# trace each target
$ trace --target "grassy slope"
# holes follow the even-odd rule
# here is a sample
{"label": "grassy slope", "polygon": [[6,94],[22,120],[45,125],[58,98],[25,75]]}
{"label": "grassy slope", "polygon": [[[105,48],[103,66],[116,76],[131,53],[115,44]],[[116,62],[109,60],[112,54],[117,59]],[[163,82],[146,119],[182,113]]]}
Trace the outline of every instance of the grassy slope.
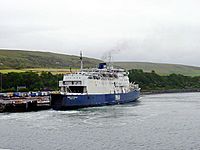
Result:
{"label": "grassy slope", "polygon": [[128,69],[142,69],[147,72],[149,72],[153,70],[157,73],[163,75],[165,75],[173,73],[186,75],[193,76],[200,76],[200,67],[188,66],[184,65],[170,64],[152,63],[146,62],[116,62],[114,63],[117,67],[118,66]]}
{"label": "grassy slope", "polygon": [[[23,72],[29,70],[31,70],[37,72],[46,71],[50,71],[53,73],[64,73],[68,71],[69,71],[68,67],[76,68],[80,68],[80,60],[78,56],[68,55],[59,54],[47,52],[30,51],[10,50],[1,50],[0,48],[0,69],[5,69],[0,71],[1,72],[5,73],[10,72]],[[200,67],[187,66],[183,65],[165,64],[154,63],[138,62],[115,62],[114,65],[122,67],[126,69],[142,69],[149,72],[153,70],[162,75],[164,75],[174,73],[186,75],[195,76],[200,75]],[[97,65],[101,60],[94,59],[90,58],[83,58],[85,67],[93,67]]]}
{"label": "grassy slope", "polygon": [[[7,73],[14,72],[18,73],[23,72],[30,71],[38,73],[41,73],[43,71],[47,72],[51,72],[53,74],[63,74],[70,73],[70,69],[62,69],[58,68],[60,69],[54,68],[27,68],[23,69],[0,69],[0,72],[3,73]],[[71,69],[72,72],[76,72],[80,69]]]}
{"label": "grassy slope", "polygon": [[[80,66],[80,60],[78,56],[68,55],[59,54],[47,52],[30,51],[10,50],[0,50],[0,69],[5,69],[24,68],[68,68],[70,67],[75,68],[79,68]],[[83,58],[85,67],[91,67],[96,65],[100,60],[89,58]]]}

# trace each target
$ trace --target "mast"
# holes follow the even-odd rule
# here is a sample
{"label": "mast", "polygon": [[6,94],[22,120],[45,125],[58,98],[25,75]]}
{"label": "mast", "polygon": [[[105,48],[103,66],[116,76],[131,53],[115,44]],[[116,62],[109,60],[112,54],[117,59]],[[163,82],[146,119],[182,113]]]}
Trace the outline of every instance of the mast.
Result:
{"label": "mast", "polygon": [[108,54],[108,68],[111,69],[112,67],[112,57],[111,50]]}
{"label": "mast", "polygon": [[82,55],[82,51],[80,51],[80,55],[81,65],[80,71],[82,71],[83,67],[83,62]]}

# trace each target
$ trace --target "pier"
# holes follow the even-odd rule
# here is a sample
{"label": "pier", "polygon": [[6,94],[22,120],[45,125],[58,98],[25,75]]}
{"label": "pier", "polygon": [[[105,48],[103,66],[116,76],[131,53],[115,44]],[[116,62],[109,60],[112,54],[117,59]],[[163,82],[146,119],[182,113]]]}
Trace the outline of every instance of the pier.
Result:
{"label": "pier", "polygon": [[0,100],[0,112],[21,112],[34,111],[48,109],[51,107],[50,102],[50,96],[39,96],[35,97],[9,97],[3,98],[3,96]]}

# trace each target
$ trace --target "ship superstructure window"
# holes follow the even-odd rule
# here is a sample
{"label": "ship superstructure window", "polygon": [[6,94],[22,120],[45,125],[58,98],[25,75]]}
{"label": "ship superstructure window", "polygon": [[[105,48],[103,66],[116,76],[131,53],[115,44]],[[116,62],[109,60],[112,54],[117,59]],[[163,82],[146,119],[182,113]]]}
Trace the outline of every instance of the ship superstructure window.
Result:
{"label": "ship superstructure window", "polygon": [[86,87],[84,86],[69,86],[67,90],[69,93],[86,93]]}
{"label": "ship superstructure window", "polygon": [[83,83],[80,81],[64,81],[64,85],[81,85]]}

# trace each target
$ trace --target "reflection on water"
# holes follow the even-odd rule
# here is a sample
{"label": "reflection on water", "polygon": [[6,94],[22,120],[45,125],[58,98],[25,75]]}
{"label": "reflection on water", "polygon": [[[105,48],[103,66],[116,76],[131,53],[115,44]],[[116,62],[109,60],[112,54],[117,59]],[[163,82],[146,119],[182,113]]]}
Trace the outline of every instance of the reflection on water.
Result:
{"label": "reflection on water", "polygon": [[69,149],[98,149],[96,150],[109,149],[119,150],[124,149],[200,149],[200,125],[200,93],[180,93],[178,94],[167,94],[147,95],[142,97],[138,102],[122,105],[86,108],[77,110],[61,111],[48,110],[44,111],[23,113],[8,113],[0,114],[0,148],[5,149]]}

